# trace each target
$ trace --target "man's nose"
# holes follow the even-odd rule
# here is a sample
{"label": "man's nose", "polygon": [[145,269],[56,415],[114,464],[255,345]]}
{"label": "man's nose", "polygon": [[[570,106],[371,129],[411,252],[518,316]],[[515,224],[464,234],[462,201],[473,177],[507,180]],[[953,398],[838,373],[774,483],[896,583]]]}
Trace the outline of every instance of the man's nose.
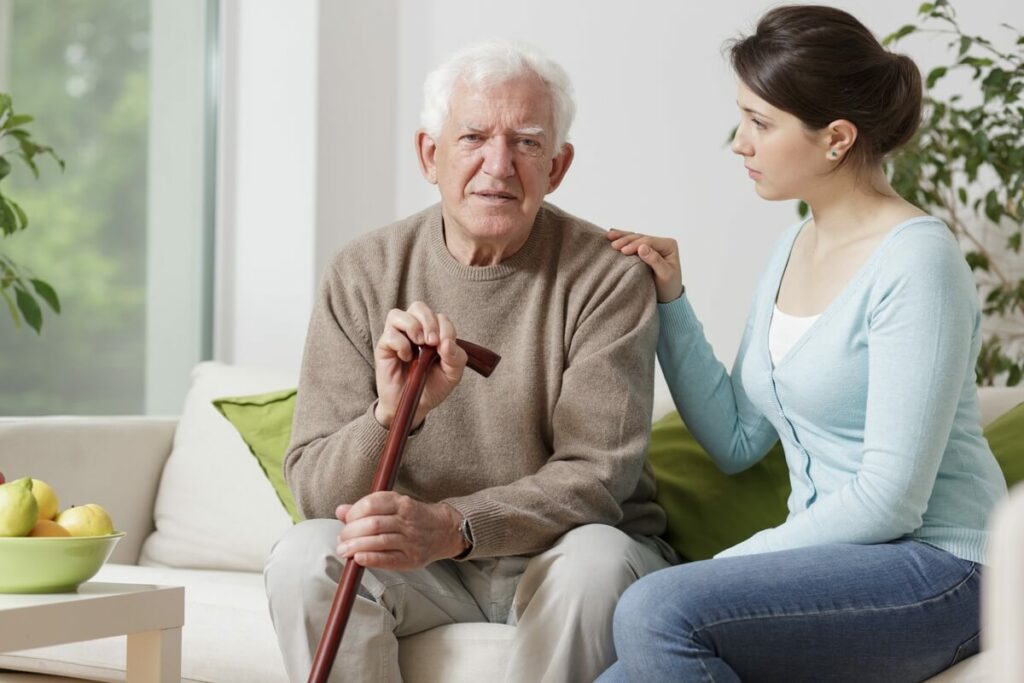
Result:
{"label": "man's nose", "polygon": [[493,177],[500,178],[507,178],[514,174],[513,155],[508,143],[503,136],[495,136],[487,141],[483,149],[484,159],[483,168],[484,172]]}

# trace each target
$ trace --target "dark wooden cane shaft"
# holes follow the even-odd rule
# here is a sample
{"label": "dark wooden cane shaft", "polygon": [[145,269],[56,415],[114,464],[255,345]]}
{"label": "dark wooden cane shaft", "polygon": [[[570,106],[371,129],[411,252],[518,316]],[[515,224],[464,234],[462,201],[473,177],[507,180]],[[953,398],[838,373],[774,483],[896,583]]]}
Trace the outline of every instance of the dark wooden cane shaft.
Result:
{"label": "dark wooden cane shaft", "polygon": [[[429,368],[438,359],[436,347],[418,347],[417,355],[402,392],[395,417],[392,422],[371,487],[371,492],[391,490],[396,479],[401,456],[426,383]],[[365,568],[350,559],[345,564],[311,668],[307,683],[326,683],[337,653]],[[501,357],[480,346],[461,340],[455,340],[468,353],[467,367],[489,378]]]}

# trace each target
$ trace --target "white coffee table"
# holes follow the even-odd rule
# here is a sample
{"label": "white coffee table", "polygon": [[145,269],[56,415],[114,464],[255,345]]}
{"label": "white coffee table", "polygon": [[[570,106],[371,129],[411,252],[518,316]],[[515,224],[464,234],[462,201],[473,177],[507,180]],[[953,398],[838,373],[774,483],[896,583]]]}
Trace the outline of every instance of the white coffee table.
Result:
{"label": "white coffee table", "polygon": [[127,634],[126,678],[128,683],[181,683],[181,631],[184,621],[184,588],[120,583],[86,582],[74,593],[46,594],[0,594],[0,653]]}

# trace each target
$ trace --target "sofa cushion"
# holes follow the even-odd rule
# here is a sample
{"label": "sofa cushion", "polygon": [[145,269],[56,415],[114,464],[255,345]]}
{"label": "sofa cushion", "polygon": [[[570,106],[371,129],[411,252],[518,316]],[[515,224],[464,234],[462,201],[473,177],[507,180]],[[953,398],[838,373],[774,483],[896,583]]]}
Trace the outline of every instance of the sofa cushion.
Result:
{"label": "sofa cushion", "polygon": [[156,530],[145,540],[139,564],[175,567],[260,571],[274,543],[291,525],[291,520],[279,502],[273,488],[259,468],[253,465],[252,456],[237,432],[214,408],[211,401],[220,396],[251,394],[295,386],[297,379],[296,373],[258,369],[207,362],[196,366],[192,373],[192,381],[175,434],[173,449],[163,470],[154,510]]}
{"label": "sofa cushion", "polygon": [[985,427],[984,433],[1005,477],[1008,487],[1013,486],[1024,479],[1024,402],[1004,414]]}
{"label": "sofa cushion", "polygon": [[668,527],[664,538],[687,560],[707,559],[722,550],[740,542],[762,529],[782,523],[787,517],[787,500],[790,490],[787,467],[781,446],[778,442],[765,458],[743,472],[733,475],[723,474],[688,430],[678,413],[672,412],[656,422],[652,429],[649,457],[657,482],[657,500],[667,513]]}
{"label": "sofa cushion", "polygon": [[302,521],[302,516],[298,511],[291,491],[284,478],[283,458],[290,440],[293,414],[297,392],[294,388],[251,396],[219,398],[212,403],[236,429],[274,489],[280,501],[294,522]]}

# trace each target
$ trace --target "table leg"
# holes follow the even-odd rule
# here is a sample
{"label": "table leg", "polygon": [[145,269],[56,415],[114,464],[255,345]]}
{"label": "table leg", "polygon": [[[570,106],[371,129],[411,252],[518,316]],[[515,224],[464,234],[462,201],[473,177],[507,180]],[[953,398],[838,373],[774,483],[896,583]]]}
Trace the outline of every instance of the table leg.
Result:
{"label": "table leg", "polygon": [[181,628],[168,629],[130,634],[127,637],[127,660],[126,683],[181,683]]}

